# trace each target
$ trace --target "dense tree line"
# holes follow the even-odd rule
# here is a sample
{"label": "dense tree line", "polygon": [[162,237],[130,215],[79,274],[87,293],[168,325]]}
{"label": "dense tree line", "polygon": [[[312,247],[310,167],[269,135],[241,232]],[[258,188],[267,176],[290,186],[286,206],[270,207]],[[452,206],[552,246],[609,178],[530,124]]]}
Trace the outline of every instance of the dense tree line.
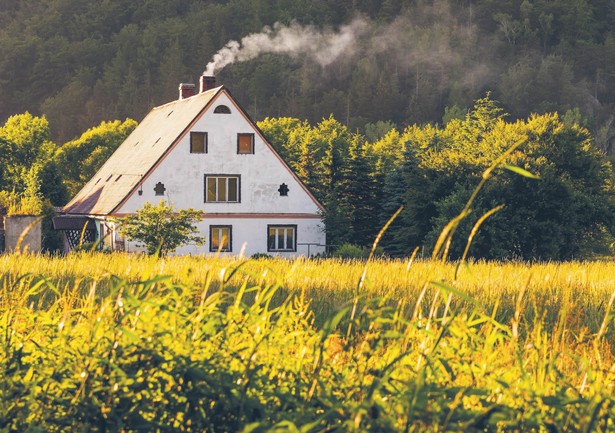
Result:
{"label": "dense tree line", "polygon": [[293,58],[269,54],[248,62],[231,65],[218,74],[220,81],[226,83],[254,118],[289,116],[316,122],[331,114],[351,130],[366,133],[365,124],[391,120],[400,130],[411,124],[438,123],[463,109],[490,90],[514,118],[527,118],[532,111],[568,113],[590,129],[600,150],[612,153],[615,133],[615,66],[615,0],[517,0],[502,2],[491,0],[354,0],[252,1],[154,0],[86,2],[75,0],[0,0],[0,123],[17,113],[45,114],[52,125],[51,136],[58,142],[65,142],[104,120],[132,117],[139,120],[152,107],[175,98],[178,81],[195,81],[212,55],[230,39],[238,39],[275,22],[312,24],[319,28],[341,26],[360,14],[369,22],[368,36],[357,42],[357,54],[322,68],[304,57]]}
{"label": "dense tree line", "polygon": [[[331,116],[315,124],[289,117],[268,118],[258,123],[259,128],[326,208],[323,218],[327,228],[327,242],[334,248],[350,243],[369,248],[383,224],[403,205],[405,209],[392,224],[381,243],[386,252],[394,256],[409,256],[416,247],[431,251],[448,222],[458,220],[457,234],[447,248],[451,257],[460,257],[472,230],[483,216],[496,209],[474,238],[470,254],[476,258],[567,259],[608,253],[613,246],[615,230],[615,190],[612,167],[593,144],[588,130],[553,113],[534,115],[524,120],[508,121],[502,109],[490,97],[480,99],[464,116],[451,118],[444,126],[414,125],[399,130],[390,122],[368,123],[365,134],[354,132]],[[53,213],[53,205],[62,205],[83,186],[137,125],[133,120],[106,122],[88,130],[78,138],[58,146],[50,138],[50,127],[46,118],[25,113],[10,117],[0,129],[0,214],[15,212]],[[469,208],[467,204],[491,165],[504,155],[505,159],[499,163]],[[46,248],[59,247],[59,239],[47,230]]]}
{"label": "dense tree line", "polygon": [[[392,224],[382,242],[386,252],[395,256],[409,256],[417,246],[428,254],[432,251],[440,235],[451,221],[460,220],[448,249],[450,258],[461,257],[474,226],[478,229],[469,250],[472,257],[508,259],[569,259],[609,253],[615,235],[615,190],[612,167],[592,144],[590,132],[577,124],[562,121],[557,114],[533,115],[525,120],[507,121],[504,111],[490,98],[482,98],[464,117],[452,119],[443,126],[410,126],[401,131],[383,124],[371,125],[368,130],[382,132],[372,142],[359,133],[351,133],[348,128],[331,117],[313,126],[293,118],[273,118],[259,122],[259,126],[326,207],[327,242],[335,246],[352,243],[367,247],[373,242],[379,230],[400,206],[405,208]],[[463,215],[459,217],[483,178],[487,180]],[[505,152],[510,152],[487,177],[486,172]],[[476,223],[493,210],[497,211],[481,227]]]}

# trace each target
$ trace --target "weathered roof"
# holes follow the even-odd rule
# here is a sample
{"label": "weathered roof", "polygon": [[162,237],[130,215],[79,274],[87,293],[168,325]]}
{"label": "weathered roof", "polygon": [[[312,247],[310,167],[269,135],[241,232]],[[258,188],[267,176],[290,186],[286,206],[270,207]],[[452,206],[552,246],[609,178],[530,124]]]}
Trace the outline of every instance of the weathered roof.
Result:
{"label": "weathered roof", "polygon": [[222,86],[182,100],[177,100],[153,109],[73,199],[62,209],[63,213],[86,215],[108,215],[138,186],[141,180],[156,164],[172,146],[175,142],[215,97],[221,91]]}

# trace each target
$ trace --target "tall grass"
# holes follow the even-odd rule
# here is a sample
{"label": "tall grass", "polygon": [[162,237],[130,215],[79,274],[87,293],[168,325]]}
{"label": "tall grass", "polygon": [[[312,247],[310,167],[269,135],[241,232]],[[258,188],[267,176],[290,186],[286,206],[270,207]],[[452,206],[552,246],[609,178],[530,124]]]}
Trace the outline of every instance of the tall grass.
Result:
{"label": "tall grass", "polygon": [[78,254],[65,257],[24,255],[0,256],[0,431],[435,431],[534,431],[539,432],[614,431],[615,364],[612,351],[615,263],[609,262],[523,264],[479,262],[460,267],[438,261],[375,261],[370,263],[353,314],[353,304],[365,266],[364,261],[271,259],[252,261],[214,257],[154,258],[132,255]]}
{"label": "tall grass", "polygon": [[[427,260],[398,260],[378,259],[370,264],[361,294],[364,298],[377,297],[414,304],[427,284],[430,292],[436,287],[428,284],[432,281],[454,281],[454,288],[478,301],[489,311],[498,306],[497,318],[505,322],[510,320],[515,310],[519,293],[524,293],[522,306],[526,316],[539,309],[549,325],[557,322],[561,308],[571,302],[574,313],[568,320],[574,329],[586,326],[590,332],[597,332],[602,322],[608,299],[615,290],[615,261],[576,262],[554,262],[530,264],[519,262],[472,262],[461,267],[455,280],[456,264]],[[84,253],[64,256],[24,255],[16,256],[0,255],[0,269],[7,279],[27,275],[43,275],[51,280],[59,290],[71,290],[75,287],[83,287],[81,291],[87,291],[90,283],[94,280],[102,290],[114,276],[131,281],[141,281],[167,274],[173,283],[194,287],[219,285],[223,274],[228,288],[240,287],[247,277],[251,282],[267,285],[277,284],[284,295],[304,292],[311,302],[319,322],[351,301],[366,264],[360,260],[323,259],[315,260],[301,258],[293,260],[279,259],[250,260],[214,257],[170,257],[160,260],[145,255]],[[241,264],[241,270],[228,279],[231,270]],[[459,298],[455,302],[465,302]]]}

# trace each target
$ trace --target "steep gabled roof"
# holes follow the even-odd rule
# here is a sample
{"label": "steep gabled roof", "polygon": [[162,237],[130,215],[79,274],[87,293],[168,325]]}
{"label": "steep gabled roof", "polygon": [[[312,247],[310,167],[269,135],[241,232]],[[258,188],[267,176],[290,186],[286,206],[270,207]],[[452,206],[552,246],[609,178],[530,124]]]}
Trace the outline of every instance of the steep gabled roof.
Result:
{"label": "steep gabled roof", "polygon": [[139,184],[147,174],[201,114],[221,91],[222,86],[182,100],[177,100],[153,109],[73,199],[62,209],[63,213],[86,215],[107,215],[112,213],[118,206]]}

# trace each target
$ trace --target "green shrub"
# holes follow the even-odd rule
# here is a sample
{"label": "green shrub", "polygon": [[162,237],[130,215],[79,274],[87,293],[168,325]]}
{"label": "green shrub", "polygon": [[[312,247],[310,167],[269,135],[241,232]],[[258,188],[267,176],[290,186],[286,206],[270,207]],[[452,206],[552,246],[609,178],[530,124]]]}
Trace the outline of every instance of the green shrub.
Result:
{"label": "green shrub", "polygon": [[142,242],[149,255],[165,256],[183,245],[191,243],[198,245],[204,245],[205,237],[197,235],[198,230],[196,223],[201,220],[202,211],[193,209],[182,209],[176,212],[172,204],[162,201],[157,204],[151,204],[147,201],[135,215],[128,215],[122,219],[116,220],[127,239]]}
{"label": "green shrub", "polygon": [[268,259],[272,258],[272,256],[266,253],[255,253],[251,255],[250,258],[254,260],[264,259]]}
{"label": "green shrub", "polygon": [[[354,244],[348,243],[344,243],[332,252],[332,257],[336,257],[346,259],[366,259],[370,256],[371,248],[367,247],[362,247]],[[381,247],[377,247],[374,254],[375,257],[381,257],[384,255],[384,251]]]}

